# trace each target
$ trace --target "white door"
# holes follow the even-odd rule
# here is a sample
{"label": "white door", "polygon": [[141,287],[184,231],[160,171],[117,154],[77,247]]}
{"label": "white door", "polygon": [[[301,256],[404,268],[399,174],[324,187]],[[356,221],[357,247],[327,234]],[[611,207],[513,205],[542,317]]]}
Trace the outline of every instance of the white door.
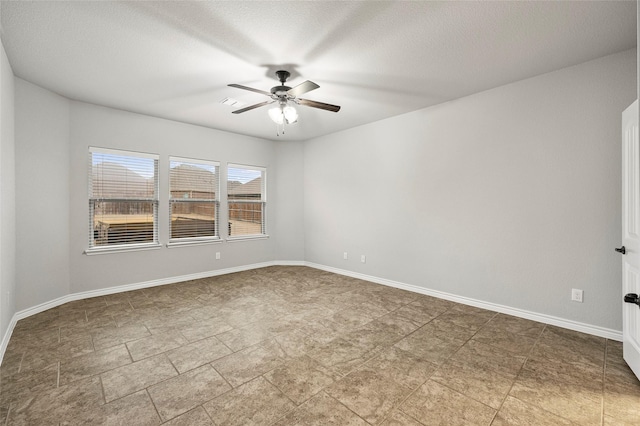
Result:
{"label": "white door", "polygon": [[623,246],[615,249],[622,254],[623,272],[622,276],[624,301],[623,306],[623,344],[624,358],[636,376],[640,378],[640,230],[640,148],[638,130],[638,100],[637,100],[622,113],[622,232]]}

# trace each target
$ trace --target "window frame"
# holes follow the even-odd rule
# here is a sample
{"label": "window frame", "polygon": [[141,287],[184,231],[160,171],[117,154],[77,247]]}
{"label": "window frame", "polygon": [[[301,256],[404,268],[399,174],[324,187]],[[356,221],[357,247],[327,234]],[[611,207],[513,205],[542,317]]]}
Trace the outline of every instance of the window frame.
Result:
{"label": "window frame", "polygon": [[231,168],[242,169],[260,172],[261,174],[261,197],[259,201],[247,200],[232,200],[236,203],[261,203],[261,233],[255,234],[248,234],[232,236],[227,227],[227,241],[230,242],[247,240],[264,239],[269,237],[267,230],[267,168],[263,166],[258,166],[235,163],[227,163],[226,173],[226,185],[225,200],[226,204],[227,220],[230,226],[231,220],[231,211],[230,206],[231,202],[229,198],[229,171]]}
{"label": "window frame", "polygon": [[[84,253],[88,255],[118,252],[157,249],[161,247],[159,240],[159,164],[160,155],[156,154],[134,151],[96,147],[90,146],[88,152],[88,189],[87,193],[88,197],[88,247]],[[94,154],[98,154],[115,155],[125,157],[133,157],[153,160],[153,168],[154,172],[153,181],[154,196],[150,198],[114,197],[95,197],[93,193],[93,162]],[[94,226],[96,204],[102,202],[140,202],[151,203],[153,211],[152,213],[153,221],[153,236],[152,241],[140,243],[124,243],[118,244],[96,245],[95,242]]]}
{"label": "window frame", "polygon": [[[173,247],[193,245],[217,243],[223,242],[220,235],[220,202],[221,178],[220,174],[221,166],[220,162],[216,161],[174,156],[169,156],[168,179],[168,189],[169,235],[167,247]],[[172,196],[171,177],[171,166],[172,162],[179,162],[197,165],[199,164],[212,166],[216,168],[216,177],[217,185],[214,189],[215,197],[213,200],[209,199],[190,199],[175,198]],[[213,203],[215,211],[214,220],[214,231],[215,235],[211,236],[172,238],[172,208],[175,203],[190,203],[205,202],[209,202]]]}

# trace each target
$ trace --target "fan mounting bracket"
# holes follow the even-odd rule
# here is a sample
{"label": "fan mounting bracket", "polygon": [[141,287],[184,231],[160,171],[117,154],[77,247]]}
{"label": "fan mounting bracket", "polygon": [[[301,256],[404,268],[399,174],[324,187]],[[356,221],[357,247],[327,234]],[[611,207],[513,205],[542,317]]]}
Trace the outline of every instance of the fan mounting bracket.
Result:
{"label": "fan mounting bracket", "polygon": [[276,75],[281,83],[283,85],[290,76],[290,72],[289,72],[285,70],[278,70],[277,72],[276,70]]}

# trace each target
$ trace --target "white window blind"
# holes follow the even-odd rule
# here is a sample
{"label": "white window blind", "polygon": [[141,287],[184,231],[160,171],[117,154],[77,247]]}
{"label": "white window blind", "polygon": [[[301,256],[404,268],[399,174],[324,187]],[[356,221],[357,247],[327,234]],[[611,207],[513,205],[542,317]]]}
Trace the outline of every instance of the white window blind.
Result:
{"label": "white window blind", "polygon": [[195,241],[219,239],[219,177],[219,163],[200,160],[184,159],[170,156],[170,241]]}
{"label": "white window blind", "polygon": [[261,167],[229,164],[227,174],[227,198],[229,217],[228,229],[229,237],[254,236],[266,235],[266,195],[265,191],[266,183],[266,169]]}
{"label": "white window blind", "polygon": [[158,245],[157,219],[158,215],[158,155],[94,148],[90,148],[89,157],[89,225],[90,231],[89,248]]}

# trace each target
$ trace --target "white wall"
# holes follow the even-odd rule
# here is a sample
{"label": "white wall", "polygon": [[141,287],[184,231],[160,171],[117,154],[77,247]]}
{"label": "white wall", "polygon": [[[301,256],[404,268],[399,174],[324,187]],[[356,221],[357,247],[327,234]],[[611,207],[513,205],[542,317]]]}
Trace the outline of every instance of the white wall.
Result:
{"label": "white wall", "polygon": [[[415,112],[305,142],[304,153],[305,256],[307,261],[494,303],[617,330],[621,329],[621,263],[613,248],[620,244],[621,168],[621,113],[636,97],[636,58],[634,49]],[[570,302],[570,288],[584,289],[584,304]],[[360,263],[360,254],[367,255],[367,263]],[[349,260],[342,260],[343,251],[349,252]]]}
{"label": "white wall", "polygon": [[16,115],[16,207],[17,211],[16,226],[17,241],[16,248],[16,277],[17,287],[16,302],[18,311],[68,294],[70,277],[69,264],[69,116],[69,100],[16,77],[16,97],[15,101]]}
{"label": "white wall", "polygon": [[287,261],[304,261],[304,208],[303,201],[304,187],[303,183],[304,169],[304,147],[303,142],[295,141],[278,141],[275,145],[278,171],[274,194],[278,209],[274,218],[278,232],[278,260]]}
{"label": "white wall", "polygon": [[15,228],[16,222],[15,193],[15,149],[14,126],[14,76],[3,46],[0,43],[0,339],[2,339],[7,331],[12,317],[16,311],[15,298],[16,273],[15,268],[16,240]]}

